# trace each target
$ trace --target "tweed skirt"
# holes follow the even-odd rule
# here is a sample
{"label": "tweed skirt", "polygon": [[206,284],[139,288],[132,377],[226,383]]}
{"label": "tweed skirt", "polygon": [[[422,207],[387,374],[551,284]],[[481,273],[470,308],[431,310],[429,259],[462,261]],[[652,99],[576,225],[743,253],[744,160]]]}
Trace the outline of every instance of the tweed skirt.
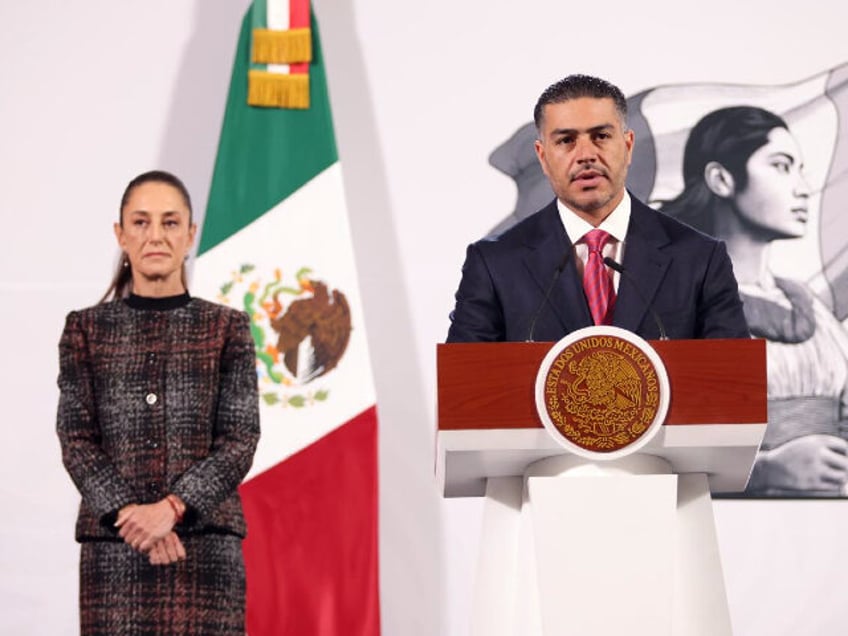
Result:
{"label": "tweed skirt", "polygon": [[230,535],[206,534],[181,538],[187,554],[187,560],[169,565],[150,565],[147,557],[133,550],[123,542],[96,541],[81,543],[80,576],[80,615],[82,636],[173,636],[178,635],[245,636],[245,580],[241,538]]}

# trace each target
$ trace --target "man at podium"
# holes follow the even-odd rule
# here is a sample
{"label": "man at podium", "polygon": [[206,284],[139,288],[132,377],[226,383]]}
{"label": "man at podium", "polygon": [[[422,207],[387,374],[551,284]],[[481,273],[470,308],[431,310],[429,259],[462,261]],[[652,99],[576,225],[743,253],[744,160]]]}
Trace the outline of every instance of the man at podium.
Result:
{"label": "man at podium", "polygon": [[604,80],[586,75],[570,75],[550,86],[540,95],[534,110],[536,156],[557,197],[550,204],[495,238],[484,239],[469,245],[446,342],[517,341],[556,341],[575,330],[592,325],[614,325],[634,332],[646,339],[749,338],[733,269],[724,244],[646,206],[626,192],[625,184],[635,139],[627,124],[627,103],[620,89]]}

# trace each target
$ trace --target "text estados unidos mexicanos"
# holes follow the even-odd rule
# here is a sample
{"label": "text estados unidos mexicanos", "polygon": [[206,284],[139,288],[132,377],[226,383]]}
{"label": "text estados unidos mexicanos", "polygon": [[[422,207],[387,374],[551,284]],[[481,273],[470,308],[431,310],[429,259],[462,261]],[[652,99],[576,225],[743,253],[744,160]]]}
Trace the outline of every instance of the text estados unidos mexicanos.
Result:
{"label": "text estados unidos mexicanos", "polygon": [[592,336],[576,342],[562,351],[556,358],[549,369],[546,380],[546,394],[555,393],[559,378],[567,363],[577,354],[592,349],[606,349],[616,351],[628,357],[637,366],[644,376],[648,393],[657,392],[657,380],[655,370],[650,360],[641,350],[629,342],[625,340],[608,336]]}

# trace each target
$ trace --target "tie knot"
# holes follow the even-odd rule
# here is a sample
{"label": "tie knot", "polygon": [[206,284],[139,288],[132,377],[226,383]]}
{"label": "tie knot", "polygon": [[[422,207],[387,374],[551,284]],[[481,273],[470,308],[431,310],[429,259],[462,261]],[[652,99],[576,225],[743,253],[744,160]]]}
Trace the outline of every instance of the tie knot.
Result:
{"label": "tie knot", "polygon": [[595,229],[587,233],[584,238],[584,241],[591,252],[600,252],[606,244],[610,236],[606,231]]}

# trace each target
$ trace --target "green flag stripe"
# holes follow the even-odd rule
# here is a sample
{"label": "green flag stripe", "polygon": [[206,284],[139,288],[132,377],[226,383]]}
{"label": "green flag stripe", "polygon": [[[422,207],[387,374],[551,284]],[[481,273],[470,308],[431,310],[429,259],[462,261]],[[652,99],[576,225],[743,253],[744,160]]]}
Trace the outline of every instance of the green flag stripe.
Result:
{"label": "green flag stripe", "polygon": [[251,19],[252,28],[266,28],[267,24],[267,4],[266,0],[253,0],[251,7],[252,14]]}
{"label": "green flag stripe", "polygon": [[252,107],[247,105],[247,79],[250,60],[252,9],[249,9],[243,20],[207,208],[198,250],[198,256],[211,249],[282,201],[315,176],[338,160],[317,22],[312,14],[313,60],[309,67],[310,83],[310,109],[294,110]]}

